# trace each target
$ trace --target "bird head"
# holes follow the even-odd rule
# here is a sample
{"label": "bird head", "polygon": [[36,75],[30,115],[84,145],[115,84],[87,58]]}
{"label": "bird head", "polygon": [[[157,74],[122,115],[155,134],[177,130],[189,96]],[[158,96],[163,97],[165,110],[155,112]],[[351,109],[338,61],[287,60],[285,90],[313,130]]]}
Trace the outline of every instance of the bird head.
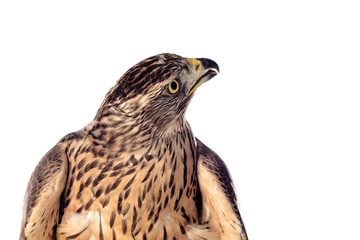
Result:
{"label": "bird head", "polygon": [[118,81],[106,96],[98,112],[99,117],[110,109],[113,111],[121,111],[129,117],[133,117],[139,119],[154,129],[162,131],[166,131],[170,128],[174,128],[183,122],[185,111],[195,91],[200,85],[209,80],[219,73],[219,66],[212,60],[204,58],[186,58],[173,54],[166,53],[153,56],[140,62],[128,70]]}

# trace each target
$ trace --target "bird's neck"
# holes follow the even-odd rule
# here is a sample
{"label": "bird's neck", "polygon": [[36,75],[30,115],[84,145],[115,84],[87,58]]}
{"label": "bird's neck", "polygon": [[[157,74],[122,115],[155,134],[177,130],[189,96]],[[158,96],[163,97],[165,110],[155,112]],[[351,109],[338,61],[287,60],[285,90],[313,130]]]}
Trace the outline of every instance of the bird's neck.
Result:
{"label": "bird's neck", "polygon": [[158,145],[165,144],[171,141],[177,141],[185,136],[194,139],[190,126],[183,116],[175,119],[165,127],[160,128],[151,121],[142,118],[141,111],[132,112],[132,111],[115,110],[110,108],[105,111],[96,117],[95,120],[88,125],[85,130],[90,138],[97,145],[101,145],[110,150],[119,152],[143,150],[153,148]]}

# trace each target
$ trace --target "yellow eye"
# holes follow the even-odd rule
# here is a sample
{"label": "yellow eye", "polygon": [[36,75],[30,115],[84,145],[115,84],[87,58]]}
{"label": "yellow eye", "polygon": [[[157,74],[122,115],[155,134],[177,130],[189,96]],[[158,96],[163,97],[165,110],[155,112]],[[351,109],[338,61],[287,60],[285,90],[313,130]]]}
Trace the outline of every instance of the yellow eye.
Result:
{"label": "yellow eye", "polygon": [[175,93],[179,90],[179,84],[177,80],[173,80],[169,85],[169,89],[170,93],[174,94]]}

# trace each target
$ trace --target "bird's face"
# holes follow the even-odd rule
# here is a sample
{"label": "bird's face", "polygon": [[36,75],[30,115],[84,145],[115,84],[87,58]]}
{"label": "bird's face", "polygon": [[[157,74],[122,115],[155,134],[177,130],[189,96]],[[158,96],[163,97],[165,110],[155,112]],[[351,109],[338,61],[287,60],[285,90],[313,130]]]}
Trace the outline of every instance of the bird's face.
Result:
{"label": "bird's face", "polygon": [[165,131],[176,128],[183,120],[186,109],[195,91],[199,86],[219,73],[219,67],[215,62],[209,59],[201,58],[184,58],[180,56],[166,53],[154,56],[142,61],[127,71],[119,80],[106,96],[103,105],[111,106],[119,108],[130,116],[135,116],[145,122],[150,126],[161,131]]}

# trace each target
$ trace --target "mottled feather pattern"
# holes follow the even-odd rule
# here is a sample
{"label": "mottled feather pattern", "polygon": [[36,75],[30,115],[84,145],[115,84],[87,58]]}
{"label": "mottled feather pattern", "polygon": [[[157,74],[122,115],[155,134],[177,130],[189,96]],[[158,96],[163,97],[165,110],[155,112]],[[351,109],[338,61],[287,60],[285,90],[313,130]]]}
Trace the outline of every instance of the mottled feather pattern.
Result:
{"label": "mottled feather pattern", "polygon": [[201,141],[197,140],[198,144],[199,154],[202,155],[205,160],[201,162],[210,172],[217,176],[219,183],[220,183],[223,190],[230,202],[233,206],[233,208],[236,214],[239,218],[240,220],[240,214],[237,208],[237,199],[229,172],[225,164],[221,158],[214,152],[203,144]]}
{"label": "mottled feather pattern", "polygon": [[[61,210],[60,206],[61,202],[61,195],[63,191],[66,180],[68,162],[64,152],[63,152],[59,146],[55,146],[41,159],[31,177],[26,191],[23,209],[24,212],[21,227],[20,239],[52,239],[55,234],[56,225],[58,221],[58,216]],[[42,205],[46,203],[49,205]]]}
{"label": "mottled feather pattern", "polygon": [[[78,142],[71,141],[69,148],[65,150],[69,159],[69,182],[65,189],[64,209],[65,213],[58,229],[58,238],[61,239],[66,237],[87,235],[86,230],[71,228],[78,219],[79,215],[90,212],[96,215],[96,221],[92,220],[87,224],[94,224],[89,229],[100,226],[104,235],[110,232],[116,236],[146,236],[150,239],[154,239],[160,231],[164,233],[168,224],[160,223],[169,221],[177,225],[179,229],[174,232],[183,235],[187,224],[197,223],[198,214],[195,204],[197,184],[194,158],[193,154],[189,147],[195,147],[194,139],[185,128],[177,140],[165,139],[165,144],[156,139],[154,144],[144,144],[142,148],[138,147],[136,151],[114,145],[106,147],[116,149],[117,154],[111,154],[116,151],[103,151],[101,145],[107,143],[99,140],[99,136],[105,137],[106,133],[98,134],[116,127],[107,121],[107,117],[102,120],[108,122],[106,129],[99,128],[95,131],[91,131],[91,142],[84,142],[89,137],[84,137]],[[84,130],[81,134],[87,136],[89,131],[95,129],[89,126],[89,130]],[[87,146],[87,151],[82,152],[82,148],[77,145]],[[168,231],[167,236],[172,237],[173,231]],[[131,129],[142,129],[147,132],[146,128],[139,128],[135,126]],[[132,135],[132,130],[126,133]],[[121,129],[115,132],[121,133]],[[92,141],[98,141],[95,145]],[[127,131],[125,126],[123,131]]]}
{"label": "mottled feather pattern", "polygon": [[[216,223],[210,223],[214,225],[219,225],[220,232],[225,233],[225,235],[220,239],[226,239],[230,237],[226,235],[229,232],[234,230],[239,233],[238,238],[233,238],[244,240],[248,239],[244,224],[241,217],[238,207],[237,199],[231,177],[227,168],[223,160],[213,151],[197,139],[197,148],[200,159],[198,163],[199,165],[199,178],[201,179],[203,171],[208,174],[206,180],[211,182],[212,187],[220,187],[220,193],[215,194],[212,190],[205,186],[204,182],[200,182],[200,188],[204,198],[213,194],[217,200],[222,201],[224,197],[227,201],[223,205],[229,205],[230,212],[226,212],[226,207],[222,208],[215,208],[211,209],[210,217],[203,213],[203,221],[211,221],[210,219],[216,215],[217,217]],[[232,230],[225,230],[227,225]]]}
{"label": "mottled feather pattern", "polygon": [[[204,68],[200,68],[200,60],[188,59],[172,54],[160,54],[144,60],[127,71],[105,97],[93,121],[78,132],[71,133],[62,138],[51,151],[45,155],[36,168],[29,182],[25,200],[21,239],[190,239],[194,240],[207,239],[244,239],[245,230],[237,206],[236,198],[230,177],[225,165],[219,157],[194,137],[190,126],[184,117],[186,109],[194,94],[187,94],[204,74],[204,82],[219,71],[217,64],[211,60],[201,58]],[[216,183],[220,190],[217,194],[224,202],[216,208],[212,187],[204,177]],[[178,89],[169,92],[169,87],[173,80],[177,82]],[[227,218],[213,208],[223,209],[229,213]],[[223,233],[224,229],[231,229],[227,235]],[[212,218],[208,213],[215,213]]]}

